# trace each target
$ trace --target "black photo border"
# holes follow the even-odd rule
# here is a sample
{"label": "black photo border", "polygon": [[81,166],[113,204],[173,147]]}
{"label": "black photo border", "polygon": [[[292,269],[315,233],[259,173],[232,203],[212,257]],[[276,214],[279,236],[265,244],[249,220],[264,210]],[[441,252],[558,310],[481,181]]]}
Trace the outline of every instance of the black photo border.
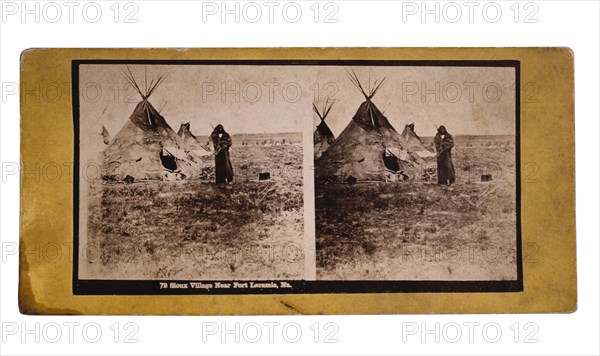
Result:
{"label": "black photo border", "polygon": [[[74,175],[73,198],[73,267],[72,286],[74,295],[231,295],[290,294],[372,293],[471,293],[520,292],[524,291],[523,280],[523,268],[521,218],[520,118],[520,61],[516,60],[72,60],[72,100],[74,131]],[[269,281],[261,280],[254,281],[244,280],[227,281],[217,280],[83,280],[78,278],[79,256],[79,182],[80,169],[79,156],[80,135],[79,128],[80,113],[79,108],[79,66],[92,64],[181,65],[216,65],[305,66],[404,66],[427,67],[510,67],[515,69],[515,116],[516,215],[516,242],[517,280],[481,281],[455,281],[433,280],[429,281],[399,280],[371,281],[343,280],[328,281],[278,280]],[[161,283],[172,283],[187,284],[195,282],[208,284],[220,283],[247,282],[264,283],[273,282],[279,286],[284,281],[292,288],[258,288],[200,289],[160,288]]]}

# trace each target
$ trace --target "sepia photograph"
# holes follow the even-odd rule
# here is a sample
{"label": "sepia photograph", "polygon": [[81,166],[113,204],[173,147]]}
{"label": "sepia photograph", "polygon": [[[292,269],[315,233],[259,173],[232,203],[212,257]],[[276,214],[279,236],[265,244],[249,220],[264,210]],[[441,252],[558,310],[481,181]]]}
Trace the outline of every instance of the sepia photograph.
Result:
{"label": "sepia photograph", "polygon": [[79,182],[79,245],[83,247],[78,266],[80,279],[131,280],[290,280],[306,279],[314,268],[314,258],[307,263],[315,239],[307,240],[304,233],[303,158],[303,124],[307,121],[299,107],[303,105],[301,94],[296,100],[286,100],[281,96],[270,96],[262,83],[296,82],[301,72],[248,66],[157,65],[120,64],[83,64],[78,68],[80,91],[78,120],[80,162],[83,174]]}
{"label": "sepia photograph", "polygon": [[336,96],[315,104],[314,156],[317,277],[321,280],[359,280],[468,281],[518,280],[517,252],[518,240],[516,125],[516,69],[514,64],[449,63],[420,66],[387,66],[339,68],[326,74],[340,86]]}
{"label": "sepia photograph", "polygon": [[[114,63],[82,62],[74,67],[79,83],[76,124],[79,130],[78,153],[81,175],[78,182],[78,248],[77,275],[80,280],[199,281],[287,281],[261,285],[260,291],[303,293],[324,293],[334,291],[379,292],[409,288],[411,282],[436,282],[420,289],[465,291],[474,288],[497,290],[495,285],[476,285],[469,282],[509,282],[502,289],[520,289],[520,249],[518,171],[518,61],[290,61]],[[378,282],[358,288],[342,281]],[[161,284],[160,289],[181,288],[176,282]],[[236,292],[252,287],[242,283]]]}

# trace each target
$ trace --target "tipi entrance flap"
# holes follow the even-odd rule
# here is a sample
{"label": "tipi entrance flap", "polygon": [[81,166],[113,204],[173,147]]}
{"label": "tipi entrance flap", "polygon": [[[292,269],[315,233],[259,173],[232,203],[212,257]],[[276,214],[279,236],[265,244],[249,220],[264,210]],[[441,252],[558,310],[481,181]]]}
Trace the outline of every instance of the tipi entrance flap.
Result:
{"label": "tipi entrance flap", "polygon": [[431,158],[436,157],[436,154],[428,150],[422,150],[418,151],[415,151],[415,154],[422,158]]}
{"label": "tipi entrance flap", "polygon": [[181,150],[176,147],[172,146],[166,146],[168,147],[163,147],[163,152],[176,158],[177,159],[181,160],[185,160],[187,158],[186,155],[185,151]]}

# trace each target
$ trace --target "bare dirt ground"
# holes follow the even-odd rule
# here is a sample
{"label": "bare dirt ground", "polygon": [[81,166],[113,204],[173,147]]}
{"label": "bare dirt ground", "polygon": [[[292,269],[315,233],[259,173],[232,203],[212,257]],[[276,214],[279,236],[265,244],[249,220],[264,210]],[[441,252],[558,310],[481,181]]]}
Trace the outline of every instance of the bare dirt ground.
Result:
{"label": "bare dirt ground", "polygon": [[[231,153],[236,179],[230,187],[218,186],[209,181],[191,180],[169,182],[157,181],[126,184],[97,181],[90,185],[90,196],[88,230],[88,244],[97,248],[96,258],[80,262],[85,264],[89,275],[99,279],[283,279],[302,279],[304,267],[303,232],[302,149],[299,144],[278,146],[233,146]],[[270,171],[272,178],[267,181],[258,181],[258,171]]]}
{"label": "bare dirt ground", "polygon": [[[353,185],[316,182],[317,279],[332,280],[513,280],[517,278],[516,251],[516,196],[514,147],[490,147],[460,147],[452,153],[458,181],[450,187],[440,186],[433,182],[418,181],[389,183],[366,183]],[[480,176],[485,173],[492,174],[492,182],[482,182]]]}

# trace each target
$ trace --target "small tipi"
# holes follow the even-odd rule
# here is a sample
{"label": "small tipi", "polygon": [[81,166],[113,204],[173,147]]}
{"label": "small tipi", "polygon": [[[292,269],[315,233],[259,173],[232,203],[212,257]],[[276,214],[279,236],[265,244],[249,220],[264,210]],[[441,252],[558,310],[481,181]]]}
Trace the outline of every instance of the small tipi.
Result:
{"label": "small tipi", "polygon": [[204,146],[199,142],[197,137],[191,132],[191,127],[190,122],[181,124],[177,134],[181,139],[183,143],[187,150],[201,157],[208,157],[212,155],[211,151],[209,146]]}
{"label": "small tipi", "polygon": [[314,142],[314,158],[315,160],[321,157],[322,155],[334,141],[335,137],[333,133],[326,123],[325,120],[331,109],[333,105],[333,101],[326,100],[324,104],[323,110],[321,112],[313,102],[313,111],[316,113],[320,120],[320,122],[315,131],[313,136]]}
{"label": "small tipi", "polygon": [[178,136],[182,139],[184,143],[186,143],[194,145],[197,143],[197,138],[190,130],[190,124],[188,121],[187,123],[183,123],[181,124],[178,132],[177,131]]}
{"label": "small tipi", "polygon": [[315,163],[315,176],[317,180],[326,180],[356,182],[361,181],[388,181],[412,179],[420,175],[422,170],[419,160],[410,152],[402,137],[394,128],[388,120],[372,101],[373,97],[381,87],[385,80],[374,83],[373,87],[364,89],[354,71],[347,73],[350,80],[360,91],[365,99],[348,125],[329,148]]}
{"label": "small tipi", "polygon": [[135,108],[128,121],[117,134],[104,152],[104,162],[102,168],[102,177],[107,180],[137,180],[160,179],[165,180],[191,178],[199,175],[203,166],[200,158],[186,151],[185,147],[180,138],[148,100],[151,95],[162,82],[163,77],[151,82],[142,92],[128,67],[125,73],[126,80],[135,88],[142,98]]}
{"label": "small tipi", "polygon": [[420,137],[416,134],[414,122],[406,125],[401,135],[404,145],[405,149],[412,153],[416,157],[426,160],[437,156],[434,152],[424,144]]}

